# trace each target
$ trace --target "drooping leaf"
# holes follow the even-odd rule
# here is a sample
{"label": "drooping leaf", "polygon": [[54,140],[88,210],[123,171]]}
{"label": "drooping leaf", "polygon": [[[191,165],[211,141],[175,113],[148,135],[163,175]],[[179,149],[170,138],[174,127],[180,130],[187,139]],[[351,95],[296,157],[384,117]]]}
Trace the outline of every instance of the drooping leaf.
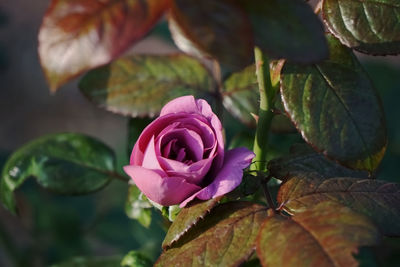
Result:
{"label": "drooping leaf", "polygon": [[381,101],[371,81],[350,49],[344,47],[334,36],[328,35],[330,50],[330,59],[316,65],[306,66],[286,63],[282,71],[281,95],[287,112],[306,141],[311,144],[313,148],[351,168],[372,171],[376,169],[384,154],[387,142],[386,129]]}
{"label": "drooping leaf", "polygon": [[269,161],[268,165],[268,169],[273,176],[281,180],[286,180],[294,176],[301,174],[313,173],[313,175],[317,175],[322,178],[345,177],[367,178],[369,174],[365,171],[360,171],[349,169],[333,161],[328,159],[320,153],[317,153],[305,144],[296,144],[291,149],[291,154],[287,156]]}
{"label": "drooping leaf", "polygon": [[204,0],[200,1],[194,0],[175,0],[172,5],[169,18],[169,23],[172,36],[177,46],[186,53],[202,57],[205,56],[216,58],[221,64],[233,69],[239,69],[244,67],[251,63],[253,56],[253,37],[251,29],[251,24],[245,13],[233,1],[227,0],[221,0],[217,1],[211,0]]}
{"label": "drooping leaf", "polygon": [[121,54],[136,41],[144,36],[154,25],[169,5],[169,0],[147,0],[143,1],[135,0],[131,1],[119,0],[52,0],[43,20],[39,35],[39,53],[41,64],[52,91],[71,79],[85,71],[108,63]]}
{"label": "drooping leaf", "polygon": [[128,217],[136,220],[145,227],[148,228],[151,222],[152,208],[153,207],[147,199],[136,186],[129,186],[128,196],[125,205],[125,212]]}
{"label": "drooping leaf", "polygon": [[255,249],[255,239],[262,222],[267,216],[267,212],[266,207],[248,202],[230,202],[215,207],[207,217],[207,219],[199,222],[197,226],[193,227],[189,232],[172,247],[162,253],[155,266],[237,266],[248,258]]}
{"label": "drooping leaf", "polygon": [[348,0],[324,0],[322,8],[324,20],[330,32],[340,39],[342,43],[349,47],[354,48],[361,52],[377,55],[397,54],[400,53],[400,2],[397,0],[376,0],[370,1]]}
{"label": "drooping leaf", "polygon": [[147,116],[152,117],[159,113],[164,104],[177,97],[184,95],[194,95],[197,97],[205,97],[207,93],[213,90],[214,81],[205,67],[195,59],[183,54],[177,54],[173,55],[139,55],[120,59],[115,61],[110,64],[91,71],[83,77],[80,82],[79,86],[84,95],[98,105],[111,111],[125,115],[138,116],[142,117]]}
{"label": "drooping leaf", "polygon": [[175,219],[174,223],[169,227],[167,234],[163,242],[162,247],[165,249],[169,247],[178,240],[209,213],[218,203],[220,201],[221,197],[216,198],[201,202],[197,202],[193,204],[191,204],[187,207],[183,208]]}
{"label": "drooping leaf", "polygon": [[31,176],[35,177],[37,181],[42,187],[59,194],[77,195],[90,193],[98,190],[105,186],[111,179],[111,174],[115,167],[115,157],[113,151],[104,144],[93,138],[81,134],[69,133],[62,133],[45,136],[37,139],[25,145],[12,154],[6,163],[3,169],[0,185],[0,198],[6,208],[15,213],[16,208],[13,193],[23,182]]}
{"label": "drooping leaf", "polygon": [[150,267],[154,264],[148,258],[141,253],[137,251],[130,251],[129,253],[125,255],[121,262],[120,266],[125,267]]}
{"label": "drooping leaf", "polygon": [[[121,257],[119,256],[113,256],[109,257],[90,258],[82,257],[76,257],[74,258],[64,262],[51,265],[51,267],[113,267],[120,266]],[[139,265],[138,267],[143,267]]]}
{"label": "drooping leaf", "polygon": [[301,0],[254,0],[250,1],[244,0],[240,0],[252,23],[255,41],[255,44],[261,48],[269,57],[277,59],[283,58],[298,62],[307,63],[320,61],[328,56],[328,52],[322,23],[314,13],[312,9],[308,4]]}
{"label": "drooping leaf", "polygon": [[224,83],[223,98],[223,103],[225,108],[234,116],[239,119],[244,123],[249,126],[255,127],[256,121],[252,114],[256,115],[258,114],[259,100],[259,94],[257,80],[255,72],[255,65],[250,65],[241,71],[234,73],[227,78]]}
{"label": "drooping leaf", "polygon": [[307,210],[322,201],[329,200],[338,202],[352,209],[369,217],[379,228],[383,234],[390,236],[400,236],[400,185],[379,180],[365,179],[360,179],[345,177],[326,179],[309,176],[299,176],[291,179],[281,186],[278,195],[278,202],[282,204],[284,209],[290,213],[298,213]]}
{"label": "drooping leaf", "polygon": [[366,217],[353,212],[352,210],[337,203],[326,201],[315,206],[311,209],[290,218],[286,218],[280,215],[275,215],[268,218],[262,226],[257,241],[257,253],[263,266],[334,266],[358,266],[357,262],[354,257],[360,246],[375,245],[379,240],[379,232],[375,227]]}

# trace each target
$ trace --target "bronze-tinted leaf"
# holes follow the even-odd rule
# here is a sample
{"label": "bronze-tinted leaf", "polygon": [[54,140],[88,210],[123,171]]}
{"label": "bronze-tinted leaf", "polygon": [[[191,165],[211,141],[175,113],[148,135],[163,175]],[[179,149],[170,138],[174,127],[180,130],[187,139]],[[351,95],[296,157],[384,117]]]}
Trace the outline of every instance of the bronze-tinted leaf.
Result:
{"label": "bronze-tinted leaf", "polygon": [[292,146],[290,155],[284,157],[271,160],[268,164],[268,169],[273,176],[281,180],[285,180],[294,176],[301,174],[305,174],[312,173],[322,178],[345,177],[367,178],[369,174],[365,171],[359,171],[347,168],[331,160],[327,159],[324,155],[317,153],[306,144],[297,144]]}
{"label": "bronze-tinted leaf", "polygon": [[196,226],[191,228],[187,234],[168,250],[164,251],[154,266],[237,266],[246,260],[255,249],[255,240],[262,222],[267,218],[267,208],[259,205],[248,202],[230,202],[215,207],[207,217],[207,219],[199,222]]}
{"label": "bronze-tinted leaf", "polygon": [[169,19],[170,27],[173,39],[179,48],[187,53],[198,56],[210,56],[216,59],[222,64],[226,65],[234,69],[239,69],[244,67],[251,63],[253,56],[253,37],[250,22],[242,9],[235,5],[234,1],[226,0],[204,0],[200,1],[194,0],[175,0],[172,6]]}
{"label": "bronze-tinted leaf", "polygon": [[322,8],[325,23],[328,27],[329,31],[339,38],[342,43],[349,47],[354,48],[362,52],[370,54],[379,55],[396,54],[400,53],[400,1],[396,0],[380,0],[370,1],[348,0],[324,0]]}
{"label": "bronze-tinted leaf", "polygon": [[250,65],[241,71],[234,73],[227,78],[224,82],[223,99],[223,103],[225,107],[231,114],[239,119],[247,125],[255,127],[256,121],[252,114],[258,115],[259,99],[259,94],[257,80],[255,72],[256,70],[255,65]]}
{"label": "bronze-tinted leaf", "polygon": [[300,266],[322,266],[326,267],[349,266],[359,266],[354,257],[358,250],[358,247],[372,245],[376,244],[380,238],[378,230],[375,227],[366,217],[353,212],[352,210],[337,203],[328,201],[319,204],[308,210],[290,218],[286,218],[280,215],[275,215],[268,218],[262,226],[257,241],[257,253],[263,266],[279,266],[283,267]]}
{"label": "bronze-tinted leaf", "polygon": [[199,202],[195,202],[184,208],[180,211],[173,224],[169,228],[166,236],[163,242],[162,247],[165,249],[169,247],[178,240],[187,232],[208,214],[218,203],[221,197],[217,197],[219,198],[214,198],[207,201]]}
{"label": "bronze-tinted leaf", "polygon": [[195,59],[189,56],[182,54],[176,54],[174,55],[140,55],[118,59],[110,64],[91,71],[83,77],[79,85],[85,96],[98,105],[114,112],[125,115],[138,116],[155,116],[167,102],[177,97],[184,95],[193,95],[197,97],[206,97],[209,92],[213,90],[214,85],[214,81],[205,67]]}
{"label": "bronze-tinted leaf", "polygon": [[328,57],[328,52],[322,23],[314,13],[312,9],[305,1],[299,0],[238,0],[246,11],[252,23],[255,41],[255,44],[261,48],[271,58],[277,59],[284,58],[292,61],[306,63],[317,62]]}
{"label": "bronze-tinted leaf", "polygon": [[330,51],[330,59],[315,65],[306,66],[293,64],[287,62],[283,68],[281,76],[281,94],[285,109],[306,141],[311,144],[313,148],[331,158],[351,168],[372,171],[377,168],[386,150],[387,140],[384,114],[380,98],[370,79],[350,49],[342,45],[335,37],[328,35]]}
{"label": "bronze-tinted leaf", "polygon": [[308,177],[302,176],[292,178],[287,182],[281,186],[278,195],[278,201],[287,212],[295,214],[307,210],[316,205],[320,202],[328,200],[339,202],[344,205],[349,207],[355,211],[363,214],[369,217],[379,228],[384,235],[395,236],[400,236],[400,185],[383,181],[368,179],[360,179],[344,177],[339,178],[323,179],[309,175]]}
{"label": "bronze-tinted leaf", "polygon": [[42,66],[52,91],[71,79],[85,71],[108,63],[122,53],[151,29],[169,5],[169,0],[134,0],[130,1],[122,0],[52,0],[43,20],[39,35],[39,54]]}

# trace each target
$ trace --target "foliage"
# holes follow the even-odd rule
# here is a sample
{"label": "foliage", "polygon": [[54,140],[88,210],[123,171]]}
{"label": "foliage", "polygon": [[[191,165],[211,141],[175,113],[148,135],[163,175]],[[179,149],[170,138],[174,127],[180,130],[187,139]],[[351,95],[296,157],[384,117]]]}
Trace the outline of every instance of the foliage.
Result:
{"label": "foliage", "polygon": [[[148,229],[157,219],[156,207],[164,217],[163,226],[168,228],[159,257],[155,262],[150,252],[133,250],[124,256],[102,258],[76,257],[52,266],[168,266],[234,266],[258,263],[264,266],[356,266],[363,261],[364,245],[376,249],[389,246],[388,237],[400,237],[400,184],[377,179],[381,171],[379,167],[386,151],[392,151],[380,94],[353,50],[372,55],[400,54],[400,3],[395,0],[362,2],[353,0],[323,0],[313,10],[309,4],[301,0],[204,0],[200,1],[186,0],[51,0],[39,32],[39,55],[44,73],[52,92],[83,73],[79,86],[82,93],[96,105],[111,112],[129,117],[128,148],[129,153],[142,131],[169,101],[183,95],[191,95],[208,100],[224,124],[229,147],[247,146],[254,141],[255,162],[244,173],[242,184],[234,191],[224,196],[205,201],[196,200],[180,210],[177,206],[163,207],[146,198],[134,184],[129,186],[125,204],[125,214]],[[28,143],[13,153],[5,164],[0,182],[0,199],[5,208],[14,213],[18,211],[22,199],[15,200],[14,194],[32,175],[40,186],[57,194],[72,195],[89,194],[103,189],[114,179],[130,182],[116,167],[114,150],[94,138],[76,133],[61,133],[41,137]],[[147,35],[165,14],[173,42],[184,53],[141,55],[125,54],[132,45]],[[302,144],[293,144],[296,138],[305,140]],[[112,231],[122,233],[123,229],[116,228]],[[383,238],[384,246],[378,246]]]}

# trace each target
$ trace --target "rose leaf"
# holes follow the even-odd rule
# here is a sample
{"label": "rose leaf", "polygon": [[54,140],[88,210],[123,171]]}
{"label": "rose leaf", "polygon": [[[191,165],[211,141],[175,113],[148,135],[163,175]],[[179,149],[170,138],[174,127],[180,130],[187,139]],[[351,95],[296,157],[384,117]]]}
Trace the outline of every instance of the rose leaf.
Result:
{"label": "rose leaf", "polygon": [[224,82],[223,90],[222,94],[224,107],[235,117],[239,119],[245,124],[250,126],[255,127],[256,121],[252,114],[257,115],[258,111],[259,101],[259,96],[258,85],[256,76],[255,72],[256,70],[255,65],[250,65],[242,70],[234,73],[229,76]]}
{"label": "rose leaf", "polygon": [[334,34],[344,44],[361,52],[369,54],[377,55],[400,54],[400,2],[397,0],[361,1],[355,0],[324,0],[322,9],[324,21],[330,32]]}
{"label": "rose leaf", "polygon": [[334,202],[327,201],[321,203],[306,211],[289,218],[278,215],[271,216],[263,224],[257,239],[257,253],[263,266],[348,266],[359,266],[354,256],[358,251],[358,247],[372,245],[376,244],[380,238],[379,232],[371,222],[366,217],[356,213],[346,207]]}
{"label": "rose leaf", "polygon": [[311,173],[316,174],[322,178],[345,177],[368,178],[368,172],[364,171],[359,171],[347,168],[327,158],[323,155],[315,152],[312,148],[305,144],[296,144],[292,146],[290,155],[274,159],[268,162],[268,169],[272,176],[283,181],[299,174],[306,173]]}
{"label": "rose leaf", "polygon": [[136,186],[130,186],[128,192],[128,196],[125,205],[125,212],[128,217],[136,220],[142,225],[147,228],[151,225],[152,211],[152,207],[153,207],[147,199]]}
{"label": "rose leaf", "polygon": [[328,52],[322,23],[314,13],[312,9],[306,2],[299,0],[255,0],[251,1],[243,0],[239,0],[252,22],[255,44],[261,48],[270,58],[279,59],[284,58],[295,62],[308,63],[312,63],[320,61],[328,56]]}
{"label": "rose leaf", "polygon": [[168,6],[169,0],[147,0],[143,1],[135,0],[131,1],[119,0],[113,1],[107,0],[103,1],[97,0],[52,0],[43,20],[39,33],[39,55],[41,64],[52,91],[56,91],[58,87],[85,71],[108,63],[128,49],[133,43],[143,37],[155,24]]}
{"label": "rose leaf", "polygon": [[0,198],[6,208],[14,213],[16,212],[15,201],[12,193],[26,181],[30,176],[34,176],[39,184],[44,188],[59,194],[74,195],[87,194],[98,190],[107,185],[111,178],[111,174],[115,168],[115,156],[112,150],[104,144],[93,138],[81,134],[69,133],[62,133],[45,136],[37,139],[23,146],[10,156],[4,166],[0,183]]}
{"label": "rose leaf", "polygon": [[84,76],[80,82],[79,86],[84,95],[96,104],[110,111],[125,115],[131,115],[132,117],[155,116],[167,102],[180,96],[187,95],[193,95],[197,97],[207,97],[207,94],[213,90],[214,85],[214,81],[210,74],[202,64],[192,57],[182,54],[176,54],[174,55],[140,55],[118,59],[110,64],[91,71]]}
{"label": "rose leaf", "polygon": [[330,50],[330,58],[322,63],[308,66],[286,63],[281,73],[281,94],[285,109],[305,140],[316,150],[350,168],[371,171],[375,170],[383,157],[387,143],[386,129],[382,105],[378,94],[367,74],[350,49],[342,45],[335,37],[328,35]]}
{"label": "rose leaf", "polygon": [[137,251],[130,251],[129,253],[125,255],[121,262],[120,266],[125,267],[149,267],[153,266],[153,264],[151,260],[141,253]]}
{"label": "rose leaf", "polygon": [[259,205],[248,202],[228,202],[214,208],[208,216],[194,227],[181,239],[174,245],[162,253],[155,266],[236,266],[248,259],[255,249],[255,240],[261,224],[267,216],[267,208]]}
{"label": "rose leaf", "polygon": [[169,228],[166,236],[161,247],[165,249],[169,247],[178,240],[193,227],[201,220],[217,205],[221,198],[222,197],[218,197],[206,201],[198,202],[195,201],[186,207],[182,209],[176,217],[174,221]]}
{"label": "rose leaf", "polygon": [[285,211],[296,214],[312,207],[322,201],[329,200],[341,203],[357,212],[370,218],[378,227],[383,234],[390,236],[400,236],[400,185],[395,183],[389,183],[384,181],[368,179],[361,179],[345,177],[326,179],[309,175],[308,177],[301,176],[292,178],[282,185],[278,193],[278,201]]}
{"label": "rose leaf", "polygon": [[200,1],[194,0],[175,0],[172,5],[169,18],[169,25],[172,36],[177,46],[184,52],[195,56],[215,58],[217,61],[230,69],[240,69],[251,63],[253,56],[253,37],[251,29],[251,24],[248,18],[241,8],[234,4],[234,1],[226,0],[221,0],[217,1],[211,0],[204,0]]}

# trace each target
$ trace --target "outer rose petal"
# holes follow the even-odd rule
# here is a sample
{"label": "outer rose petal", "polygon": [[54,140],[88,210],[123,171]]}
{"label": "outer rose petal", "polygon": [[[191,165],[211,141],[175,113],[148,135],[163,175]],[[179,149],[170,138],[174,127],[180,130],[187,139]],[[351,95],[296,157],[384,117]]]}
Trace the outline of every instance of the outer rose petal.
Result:
{"label": "outer rose petal", "polygon": [[213,182],[209,185],[183,201],[180,205],[181,208],[185,206],[188,202],[192,201],[196,197],[202,200],[206,200],[220,196],[225,194],[231,191],[235,188],[241,183],[243,174],[243,169],[250,165],[251,161],[254,157],[254,153],[245,148],[236,148],[226,152],[225,157],[224,164],[215,178]]}
{"label": "outer rose petal", "polygon": [[165,206],[169,206],[179,204],[183,200],[197,191],[201,189],[201,187],[191,184],[187,183],[183,178],[177,177],[161,177],[157,172],[138,166],[128,166],[130,165],[124,167],[124,171],[133,179],[136,185],[143,193],[147,197],[153,201],[161,205]]}
{"label": "outer rose petal", "polygon": [[162,109],[160,113],[160,117],[164,116],[168,114],[179,113],[181,112],[191,114],[201,114],[201,110],[197,107],[197,104],[195,98],[191,95],[187,95],[189,96],[184,96],[176,98],[167,103]]}

